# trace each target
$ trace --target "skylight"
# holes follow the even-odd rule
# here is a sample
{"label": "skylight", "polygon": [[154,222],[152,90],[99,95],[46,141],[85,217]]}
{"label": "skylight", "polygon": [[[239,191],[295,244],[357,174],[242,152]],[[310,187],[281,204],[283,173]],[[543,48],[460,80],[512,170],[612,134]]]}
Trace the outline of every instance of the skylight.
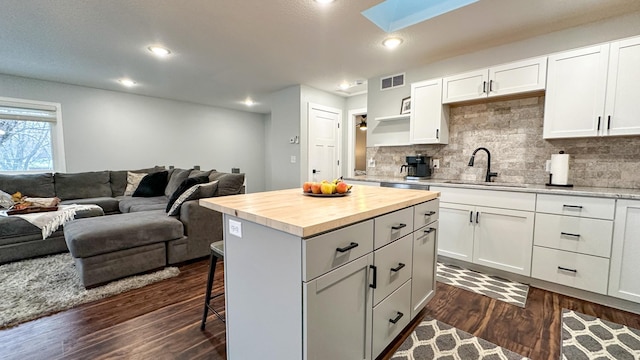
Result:
{"label": "skylight", "polygon": [[480,0],[387,0],[362,12],[362,15],[386,32],[393,32],[457,9],[479,1]]}

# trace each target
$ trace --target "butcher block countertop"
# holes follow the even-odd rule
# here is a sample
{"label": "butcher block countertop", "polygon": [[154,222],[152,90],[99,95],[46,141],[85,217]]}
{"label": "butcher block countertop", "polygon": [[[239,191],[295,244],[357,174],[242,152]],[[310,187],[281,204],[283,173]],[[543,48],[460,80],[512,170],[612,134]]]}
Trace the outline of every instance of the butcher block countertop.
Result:
{"label": "butcher block countertop", "polygon": [[250,221],[304,238],[312,236],[354,223],[434,199],[440,196],[439,192],[376,187],[368,186],[353,186],[349,195],[340,197],[315,197],[303,195],[301,188],[255,193],[200,199],[199,204],[204,207]]}

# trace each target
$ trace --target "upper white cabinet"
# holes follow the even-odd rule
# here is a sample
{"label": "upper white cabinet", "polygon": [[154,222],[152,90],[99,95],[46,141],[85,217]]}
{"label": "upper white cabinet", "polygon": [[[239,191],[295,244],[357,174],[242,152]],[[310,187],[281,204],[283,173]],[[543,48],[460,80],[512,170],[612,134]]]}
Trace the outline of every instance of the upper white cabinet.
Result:
{"label": "upper white cabinet", "polygon": [[545,90],[546,77],[547,57],[540,57],[492,67],[487,69],[483,69],[447,77],[443,78],[443,90],[442,103],[449,103],[486,98],[541,90]]}
{"label": "upper white cabinet", "polygon": [[442,105],[442,78],[413,83],[411,86],[412,109],[410,117],[410,143],[415,144],[448,144],[448,107]]}
{"label": "upper white cabinet", "polygon": [[640,134],[640,104],[635,98],[640,90],[640,37],[561,53],[550,56],[545,106],[544,127],[543,137],[548,139],[553,138],[585,137],[619,135],[635,135]]}

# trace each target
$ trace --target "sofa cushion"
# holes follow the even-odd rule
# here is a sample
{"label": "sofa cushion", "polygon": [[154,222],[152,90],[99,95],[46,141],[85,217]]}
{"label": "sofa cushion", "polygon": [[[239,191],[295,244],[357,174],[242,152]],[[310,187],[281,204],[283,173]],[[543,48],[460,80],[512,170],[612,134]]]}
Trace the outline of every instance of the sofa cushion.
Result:
{"label": "sofa cushion", "polygon": [[[112,193],[112,197],[123,196],[126,188],[127,182],[127,170],[120,170],[118,171],[110,171],[110,176]],[[164,167],[156,166],[152,168],[141,169],[135,170],[129,170],[130,172],[139,173],[147,173],[147,174],[165,170]]]}
{"label": "sofa cushion", "polygon": [[138,186],[132,195],[134,197],[148,197],[163,196],[165,189],[167,185],[167,179],[168,171],[160,171],[162,172],[153,173],[149,174],[142,178]]}
{"label": "sofa cushion", "polygon": [[170,170],[168,182],[164,193],[167,197],[171,197],[171,196],[185,179],[189,176],[191,170],[185,169],[179,169],[175,168]]}
{"label": "sofa cushion", "polygon": [[108,216],[76,220],[70,222],[65,225],[64,232],[67,245],[74,258],[83,258],[116,251],[138,247],[144,245],[182,238],[184,231],[182,223],[173,217],[167,217],[163,211],[148,211],[139,213],[117,214]]}
{"label": "sofa cushion", "polygon": [[208,177],[211,173],[212,172],[216,169],[204,171],[200,170],[196,170],[194,169],[189,173],[189,177],[207,176]]}
{"label": "sofa cushion", "polygon": [[125,189],[124,195],[126,196],[130,196],[134,193],[142,179],[149,174],[145,173],[140,173],[128,172],[127,175],[127,185]]}
{"label": "sofa cushion", "polygon": [[160,210],[164,211],[166,205],[163,201],[163,203],[155,204],[139,204],[133,205],[129,208],[129,212],[131,213],[145,211],[151,211]]}
{"label": "sofa cushion", "polygon": [[110,181],[110,175],[109,171],[102,171],[98,172],[68,173],[54,173],[54,184],[57,197],[62,200],[103,197],[111,197],[112,193]]}
{"label": "sofa cushion", "polygon": [[136,197],[124,196],[122,197],[118,197],[119,202],[119,206],[120,212],[124,213],[128,213],[132,211],[132,207],[136,206],[147,205],[156,205],[161,204],[165,208],[168,200],[166,196],[150,197]]}
{"label": "sofa cushion", "polygon": [[11,194],[9,194],[1,190],[0,191],[0,208],[7,209],[11,208],[14,204],[13,198],[12,198]]}
{"label": "sofa cushion", "polygon": [[120,212],[119,207],[119,202],[117,199],[110,197],[95,197],[97,198],[73,199],[65,200],[60,203],[64,205],[69,204],[77,204],[82,205],[93,204],[97,205],[102,208],[103,212],[106,214],[112,214]]}
{"label": "sofa cushion", "polygon": [[195,185],[209,182],[209,178],[204,176],[200,176],[202,177],[198,177],[188,178],[184,179],[177,188],[171,195],[166,206],[166,212],[169,212],[174,203],[183,192]]}
{"label": "sofa cushion", "polygon": [[209,181],[219,180],[217,192],[214,196],[221,196],[234,195],[242,193],[244,183],[245,175],[244,173],[234,174],[236,173],[226,173],[214,171],[209,175]]}
{"label": "sofa cushion", "polygon": [[203,183],[197,184],[191,187],[182,193],[175,201],[167,212],[169,216],[175,216],[180,214],[180,209],[183,203],[190,200],[195,200],[206,197],[210,197],[216,192],[218,184],[218,180],[207,183]]}
{"label": "sofa cushion", "polygon": [[49,197],[56,197],[52,173],[45,173],[41,174],[22,174],[18,175],[8,174],[0,174],[0,190],[10,194],[21,192],[24,196],[48,198]]}

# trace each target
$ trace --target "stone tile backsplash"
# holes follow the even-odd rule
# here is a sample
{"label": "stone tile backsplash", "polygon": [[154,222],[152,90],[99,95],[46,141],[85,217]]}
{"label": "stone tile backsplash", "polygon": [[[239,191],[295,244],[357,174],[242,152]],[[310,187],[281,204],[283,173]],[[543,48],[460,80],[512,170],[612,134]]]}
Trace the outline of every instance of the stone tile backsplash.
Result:
{"label": "stone tile backsplash", "polygon": [[449,131],[449,145],[420,145],[367,148],[367,159],[375,159],[376,167],[367,167],[367,174],[382,176],[401,176],[400,169],[407,155],[422,154],[440,160],[440,168],[433,171],[432,179],[454,179],[472,181],[483,181],[486,170],[486,152],[477,152],[474,168],[467,165],[472,152],[478,147],[485,147],[490,150],[492,171],[499,172],[495,182],[538,184],[547,183],[549,174],[545,171],[545,162],[561,150],[570,155],[569,172],[569,182],[577,186],[628,188],[640,188],[640,137],[608,137],[543,140],[544,95],[528,98],[489,102],[466,105],[455,105],[450,107]]}

